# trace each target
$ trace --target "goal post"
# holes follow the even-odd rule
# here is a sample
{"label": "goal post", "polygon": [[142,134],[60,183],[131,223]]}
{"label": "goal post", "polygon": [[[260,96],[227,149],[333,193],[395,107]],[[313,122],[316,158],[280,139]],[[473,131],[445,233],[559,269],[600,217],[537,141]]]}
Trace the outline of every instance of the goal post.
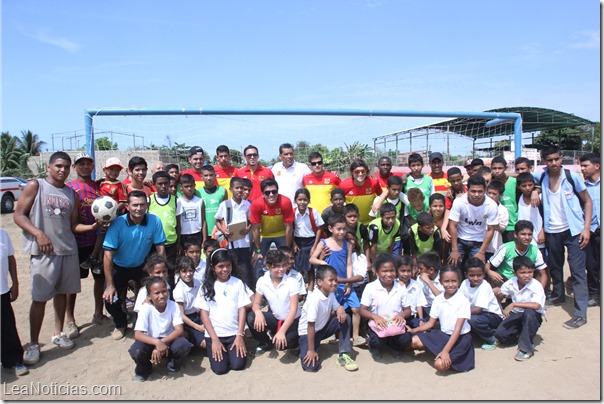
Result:
{"label": "goal post", "polygon": [[450,118],[467,118],[490,119],[487,125],[491,126],[514,121],[514,150],[516,158],[521,156],[522,130],[522,119],[520,113],[504,112],[480,112],[393,110],[333,109],[207,109],[200,108],[194,109],[112,109],[86,109],[85,114],[86,150],[91,157],[95,158],[94,118],[104,116],[157,116],[178,115],[182,116],[205,115],[213,116],[224,115],[267,115],[282,116],[286,115],[293,116],[340,116],[363,117],[417,117]]}

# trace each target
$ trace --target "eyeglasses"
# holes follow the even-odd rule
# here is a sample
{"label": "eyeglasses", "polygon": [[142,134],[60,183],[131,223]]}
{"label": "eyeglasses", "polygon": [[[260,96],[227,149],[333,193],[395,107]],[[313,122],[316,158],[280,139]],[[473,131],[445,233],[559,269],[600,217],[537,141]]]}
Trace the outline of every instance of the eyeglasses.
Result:
{"label": "eyeglasses", "polygon": [[353,173],[356,174],[367,174],[367,171],[365,170],[354,170]]}
{"label": "eyeglasses", "polygon": [[267,190],[262,193],[266,196],[275,195],[277,195],[278,194],[278,190]]}
{"label": "eyeglasses", "polygon": [[246,155],[245,156],[245,157],[250,158],[256,158],[260,155],[256,153],[251,153]]}
{"label": "eyeglasses", "polygon": [[320,161],[310,162],[309,164],[312,166],[323,165],[323,161],[322,160]]}

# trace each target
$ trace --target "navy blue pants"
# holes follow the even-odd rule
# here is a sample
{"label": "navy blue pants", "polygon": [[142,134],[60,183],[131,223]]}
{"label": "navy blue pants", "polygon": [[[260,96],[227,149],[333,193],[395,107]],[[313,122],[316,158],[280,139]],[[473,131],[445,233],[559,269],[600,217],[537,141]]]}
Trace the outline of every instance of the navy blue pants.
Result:
{"label": "navy blue pants", "polygon": [[527,353],[534,351],[533,340],[542,322],[542,315],[532,309],[525,309],[520,313],[513,312],[499,324],[494,336],[502,343],[514,343],[518,342],[518,347],[520,351]]}
{"label": "navy blue pants", "polygon": [[140,286],[142,279],[149,276],[141,267],[131,268],[118,267],[116,264],[115,266],[113,277],[114,285],[117,295],[117,300],[110,304],[105,301],[105,307],[112,317],[116,328],[123,328],[127,327],[127,314],[122,310],[121,301],[121,294],[124,289],[128,287],[128,281],[133,280]]}
{"label": "navy blue pants", "polygon": [[499,325],[502,321],[502,318],[498,315],[484,310],[479,314],[471,314],[471,318],[469,321],[471,328],[471,332],[478,336],[485,341],[491,342],[494,335]]}
{"label": "navy blue pants", "polygon": [[381,338],[369,327],[367,329],[368,342],[369,350],[379,350],[385,346],[396,352],[403,352],[406,347],[410,345],[412,337],[408,332],[399,335]]}
{"label": "navy blue pants", "polygon": [[[320,342],[323,340],[328,338],[333,335],[339,330],[339,353],[347,353],[351,352],[350,332],[351,319],[347,314],[345,323],[340,323],[337,318],[337,316],[332,317],[322,330],[316,331],[314,340],[315,352],[319,353]],[[318,371],[320,364],[320,359],[316,361],[314,365],[306,364],[304,362],[304,358],[309,350],[308,345],[308,335],[302,335],[299,337],[301,365],[304,371]]]}
{"label": "navy blue pants", "polygon": [[[256,316],[254,312],[250,311],[247,316],[247,324],[254,339],[259,342],[260,345],[273,346],[272,339],[266,331],[270,331],[273,338],[276,333],[279,326],[279,320],[275,318],[272,312],[268,311],[263,313],[266,322],[265,331],[263,332],[258,332],[254,327],[254,323]],[[295,319],[287,331],[285,335],[288,349],[293,349],[297,348],[299,344],[298,327],[299,319]]]}
{"label": "navy blue pants", "polygon": [[1,299],[0,303],[1,309],[1,336],[0,340],[1,348],[1,361],[4,368],[11,368],[18,363],[22,363],[24,353],[20,339],[17,331],[15,318],[10,299],[10,292],[0,295]]}
{"label": "navy blue pants", "polygon": [[[153,364],[150,362],[153,350],[155,349],[155,345],[146,344],[140,341],[135,341],[128,351],[131,357],[136,362],[135,373],[146,378],[152,373]],[[182,337],[180,337],[170,343],[166,344],[169,348],[168,365],[179,369],[184,359],[189,353],[193,346],[189,341]]]}
{"label": "navy blue pants", "polygon": [[565,246],[568,250],[568,262],[572,280],[574,299],[574,316],[582,317],[586,317],[588,295],[586,273],[586,252],[580,248],[579,235],[572,236],[569,230],[559,233],[546,233],[546,237],[548,242],[548,258],[547,265],[550,270],[553,288],[551,298],[554,302],[561,302],[565,301],[565,289],[563,275],[563,268],[565,260]]}
{"label": "navy blue pants", "polygon": [[226,373],[230,370],[243,370],[247,363],[247,357],[238,357],[236,348],[231,349],[235,340],[236,335],[232,336],[224,337],[219,337],[219,339],[227,351],[223,353],[223,359],[220,361],[216,361],[212,356],[212,339],[206,336],[206,341],[207,353],[212,371],[216,374],[221,375]]}
{"label": "navy blue pants", "polygon": [[586,254],[587,280],[589,298],[594,298],[600,301],[600,253],[601,249],[600,242],[601,240],[600,233],[593,233],[592,231]]}

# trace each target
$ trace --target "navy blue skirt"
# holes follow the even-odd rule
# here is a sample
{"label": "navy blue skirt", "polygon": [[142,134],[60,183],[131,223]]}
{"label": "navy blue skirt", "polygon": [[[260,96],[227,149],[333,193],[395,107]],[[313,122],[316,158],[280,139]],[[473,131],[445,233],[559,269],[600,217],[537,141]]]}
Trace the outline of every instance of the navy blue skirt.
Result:
{"label": "navy blue skirt", "polygon": [[[451,368],[460,372],[465,372],[471,370],[475,367],[475,354],[470,333],[465,333],[467,334],[460,335],[455,345],[449,354],[451,361]],[[450,336],[439,330],[432,330],[416,334],[429,351],[436,355],[440,353],[449,341]]]}
{"label": "navy blue skirt", "polygon": [[295,269],[300,273],[308,272],[310,269],[310,252],[314,243],[315,237],[304,238],[302,237],[294,237],[294,240],[300,249],[298,253],[295,257]]}

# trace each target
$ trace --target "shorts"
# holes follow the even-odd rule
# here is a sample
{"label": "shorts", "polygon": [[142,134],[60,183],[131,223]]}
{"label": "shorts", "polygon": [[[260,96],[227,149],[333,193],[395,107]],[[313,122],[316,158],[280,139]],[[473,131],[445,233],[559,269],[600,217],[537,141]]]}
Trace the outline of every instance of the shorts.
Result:
{"label": "shorts", "polygon": [[[94,246],[85,246],[78,248],[78,258],[79,264],[82,264],[92,253],[94,249]],[[101,272],[101,274],[95,274],[89,269],[84,269],[79,266],[80,279],[84,279],[88,277],[89,272],[91,273],[94,279],[104,279],[104,272]]]}
{"label": "shorts", "polygon": [[71,255],[31,255],[30,260],[31,284],[32,301],[45,302],[52,299],[56,294],[75,294],[81,291],[79,272],[79,266],[78,255],[75,254]]}
{"label": "shorts", "polygon": [[338,303],[344,307],[344,309],[351,308],[360,308],[360,303],[358,297],[354,288],[352,288],[349,295],[344,295],[345,285],[343,284],[339,284],[335,292],[335,296]]}

